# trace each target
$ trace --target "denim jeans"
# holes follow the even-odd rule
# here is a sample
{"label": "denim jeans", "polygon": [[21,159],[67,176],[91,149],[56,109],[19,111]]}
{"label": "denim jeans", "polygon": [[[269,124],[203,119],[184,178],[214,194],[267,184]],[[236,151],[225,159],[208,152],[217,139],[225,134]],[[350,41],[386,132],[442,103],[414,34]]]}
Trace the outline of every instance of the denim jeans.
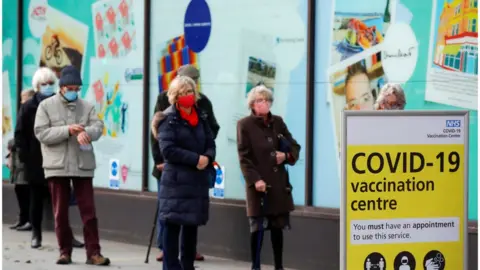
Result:
{"label": "denim jeans", "polygon": [[[156,238],[157,247],[161,250],[163,250],[163,237],[164,229],[163,222],[161,221],[159,216],[158,215],[157,222],[157,240]],[[157,190],[157,195],[158,201],[157,199],[157,204],[159,204],[159,196],[160,186],[160,182],[161,181],[157,180],[158,189]]]}

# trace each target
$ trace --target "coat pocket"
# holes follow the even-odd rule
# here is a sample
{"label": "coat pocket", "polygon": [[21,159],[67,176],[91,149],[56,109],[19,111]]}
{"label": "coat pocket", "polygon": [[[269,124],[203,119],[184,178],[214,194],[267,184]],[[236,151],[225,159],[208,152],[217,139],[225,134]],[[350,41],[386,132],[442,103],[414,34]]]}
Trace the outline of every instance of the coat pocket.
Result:
{"label": "coat pocket", "polygon": [[96,161],[94,152],[92,147],[92,150],[84,151],[78,151],[78,165],[79,169],[84,170],[92,170],[96,169]]}
{"label": "coat pocket", "polygon": [[67,144],[65,143],[58,143],[60,144],[48,145],[43,144],[41,145],[43,160],[43,168],[48,169],[62,169],[65,167],[66,153]]}

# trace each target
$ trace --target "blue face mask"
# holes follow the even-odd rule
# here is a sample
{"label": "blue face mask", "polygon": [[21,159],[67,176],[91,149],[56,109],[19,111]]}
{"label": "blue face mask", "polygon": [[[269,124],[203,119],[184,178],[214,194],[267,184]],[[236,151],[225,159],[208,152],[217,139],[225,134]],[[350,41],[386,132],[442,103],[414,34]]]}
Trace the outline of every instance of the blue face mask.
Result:
{"label": "blue face mask", "polygon": [[54,85],[41,85],[40,88],[40,93],[44,96],[50,96],[54,94]]}
{"label": "blue face mask", "polygon": [[66,91],[63,95],[66,100],[70,102],[75,101],[78,97],[78,92],[74,91]]}

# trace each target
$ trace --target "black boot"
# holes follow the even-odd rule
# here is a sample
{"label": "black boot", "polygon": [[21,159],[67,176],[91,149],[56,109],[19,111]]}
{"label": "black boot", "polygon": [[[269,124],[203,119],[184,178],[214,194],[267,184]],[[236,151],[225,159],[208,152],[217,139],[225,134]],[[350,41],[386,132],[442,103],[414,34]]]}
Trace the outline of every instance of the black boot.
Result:
{"label": "black boot", "polygon": [[25,223],[26,222],[21,222],[20,220],[16,222],[16,223],[9,227],[10,229],[14,230],[18,228],[19,227],[23,226]]}
{"label": "black boot", "polygon": [[84,247],[84,243],[82,243],[74,238],[73,238],[72,242],[72,246],[75,248],[82,248]]}
{"label": "black boot", "polygon": [[42,235],[41,231],[34,230],[32,234],[31,247],[31,248],[36,249],[42,246]]}
{"label": "black boot", "polygon": [[28,222],[27,222],[21,226],[17,227],[16,230],[19,231],[31,231],[32,229],[32,225]]}

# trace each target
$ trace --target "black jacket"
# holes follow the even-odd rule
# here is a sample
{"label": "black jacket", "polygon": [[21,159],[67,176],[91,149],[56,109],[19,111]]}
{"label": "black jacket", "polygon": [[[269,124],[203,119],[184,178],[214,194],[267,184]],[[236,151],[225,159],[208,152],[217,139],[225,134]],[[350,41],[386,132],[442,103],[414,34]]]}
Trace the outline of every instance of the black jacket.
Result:
{"label": "black jacket", "polygon": [[161,176],[159,195],[159,219],[165,221],[181,225],[205,225],[209,217],[209,191],[211,180],[214,178],[215,172],[207,168],[203,170],[197,169],[198,160],[200,155],[206,155],[211,161],[215,160],[216,150],[215,144],[212,133],[209,127],[206,114],[199,112],[199,123],[195,126],[191,126],[183,119],[175,106],[171,106],[162,112],[160,123],[158,130],[159,146],[165,160],[165,166]]}
{"label": "black jacket", "polygon": [[34,96],[23,104],[21,106],[17,115],[17,121],[14,134],[15,145],[18,155],[19,160],[24,164],[25,180],[32,184],[46,184],[42,162],[43,162],[40,144],[34,133],[34,126],[36,114],[40,102],[47,98],[36,92]]}
{"label": "black jacket", "polygon": [[[214,139],[217,137],[220,127],[214,115],[211,101],[204,94],[200,93],[200,98],[197,102],[197,106],[202,110],[202,113],[207,115],[207,119],[206,119],[213,134]],[[152,174],[155,178],[160,179],[161,173],[156,167],[156,165],[164,163],[162,155],[160,151],[159,144],[158,140],[151,133],[151,148],[154,161],[154,165],[153,169]],[[154,113],[165,110],[171,106],[168,100],[167,91],[164,91],[158,95]]]}

